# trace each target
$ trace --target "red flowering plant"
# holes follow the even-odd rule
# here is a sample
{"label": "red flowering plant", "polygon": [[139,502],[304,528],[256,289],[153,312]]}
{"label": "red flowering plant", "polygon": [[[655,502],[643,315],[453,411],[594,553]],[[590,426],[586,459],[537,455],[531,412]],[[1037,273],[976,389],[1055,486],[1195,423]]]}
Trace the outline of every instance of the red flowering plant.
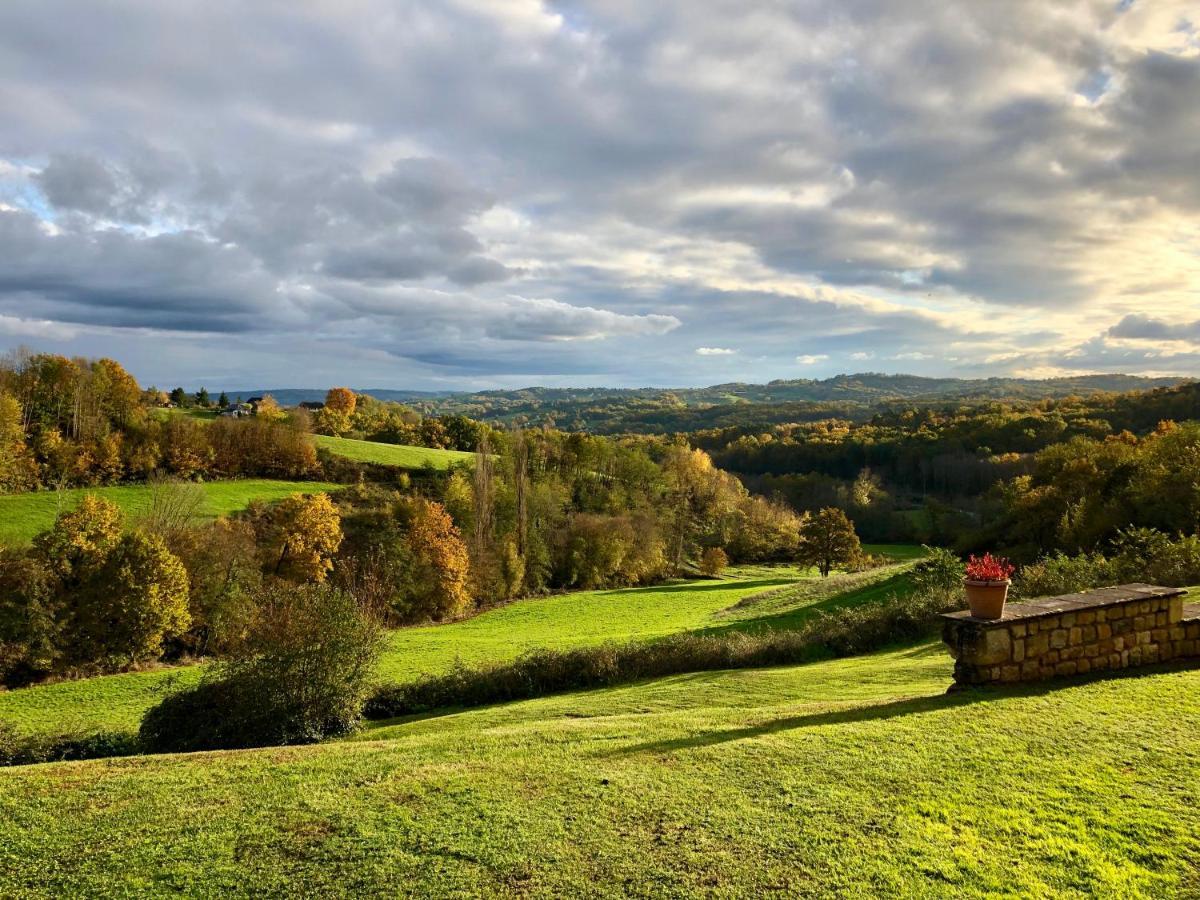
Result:
{"label": "red flowering plant", "polygon": [[986,582],[1007,582],[1016,568],[1005,557],[996,557],[989,553],[985,553],[982,557],[970,556],[966,568],[966,578],[971,581]]}

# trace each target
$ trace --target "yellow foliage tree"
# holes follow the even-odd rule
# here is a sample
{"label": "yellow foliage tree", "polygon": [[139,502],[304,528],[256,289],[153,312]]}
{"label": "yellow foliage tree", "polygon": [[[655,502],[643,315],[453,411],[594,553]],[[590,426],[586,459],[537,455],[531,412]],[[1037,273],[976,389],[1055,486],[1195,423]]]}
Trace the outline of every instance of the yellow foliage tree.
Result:
{"label": "yellow foliage tree", "polygon": [[162,652],[164,639],[183,634],[190,624],[188,575],[183,565],[159,536],[133,532],[119,539],[79,593],[70,598],[74,606],[71,626],[73,655],[82,661],[98,663],[113,669],[143,659],[157,658]]}
{"label": "yellow foliage tree", "polygon": [[75,584],[87,573],[99,566],[121,537],[123,518],[121,511],[115,504],[94,494],[86,494],[75,509],[59,514],[52,528],[34,538],[34,551],[65,584]]}
{"label": "yellow foliage tree", "polygon": [[324,582],[333,565],[333,558],[343,539],[340,515],[327,494],[319,493],[311,496],[296,494],[281,502],[271,516],[272,527],[267,546],[268,561],[272,574],[302,582]]}
{"label": "yellow foliage tree", "polygon": [[259,403],[255,413],[256,417],[268,421],[280,421],[286,418],[286,414],[275,399],[270,395],[265,395]]}
{"label": "yellow foliage tree", "polygon": [[0,393],[0,491],[21,491],[35,487],[37,483],[37,466],[26,442],[21,405],[16,398],[6,393]]}
{"label": "yellow foliage tree", "polygon": [[404,601],[408,603],[410,617],[439,620],[461,616],[472,603],[469,591],[470,565],[466,544],[450,516],[441,504],[421,498],[414,498],[403,512],[408,519],[407,543],[413,557],[411,577]]}

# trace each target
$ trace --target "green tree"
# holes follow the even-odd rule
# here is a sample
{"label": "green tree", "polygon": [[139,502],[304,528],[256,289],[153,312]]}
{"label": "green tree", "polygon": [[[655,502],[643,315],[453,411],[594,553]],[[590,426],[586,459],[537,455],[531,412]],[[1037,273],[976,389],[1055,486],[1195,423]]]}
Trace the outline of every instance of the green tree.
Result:
{"label": "green tree", "polygon": [[177,387],[170,392],[169,397],[170,402],[175,406],[181,408],[189,405],[189,397],[182,387]]}
{"label": "green tree", "polygon": [[217,403],[218,407],[222,409],[228,408],[230,403],[227,393],[223,390],[219,395]]}
{"label": "green tree", "polygon": [[851,563],[861,555],[861,544],[852,524],[844,512],[838,508],[827,507],[810,518],[801,531],[798,557],[803,564],[816,566],[823,577],[828,577],[833,567]]}
{"label": "green tree", "polygon": [[211,405],[211,399],[209,393],[205,387],[201,387],[195,394],[195,399],[196,405],[202,408],[209,408]]}

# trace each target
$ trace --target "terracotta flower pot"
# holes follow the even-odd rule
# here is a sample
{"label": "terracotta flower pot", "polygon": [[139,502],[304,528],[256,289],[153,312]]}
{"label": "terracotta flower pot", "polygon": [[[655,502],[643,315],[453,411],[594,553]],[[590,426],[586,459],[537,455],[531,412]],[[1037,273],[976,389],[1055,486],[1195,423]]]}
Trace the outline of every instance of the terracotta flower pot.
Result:
{"label": "terracotta flower pot", "polygon": [[971,616],[982,619],[1000,619],[1003,615],[1006,600],[1011,581],[978,581],[964,578],[964,584]]}

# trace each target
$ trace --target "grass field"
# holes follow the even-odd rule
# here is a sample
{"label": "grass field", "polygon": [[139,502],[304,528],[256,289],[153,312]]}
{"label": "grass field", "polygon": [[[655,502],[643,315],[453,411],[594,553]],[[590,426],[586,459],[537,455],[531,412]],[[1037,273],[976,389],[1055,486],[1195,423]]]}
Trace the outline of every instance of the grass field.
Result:
{"label": "grass field", "polygon": [[0,770],[0,896],[681,896],[1146,897],[1196,896],[1200,878],[1200,670],[1152,670],[1110,679],[947,695],[951,662],[939,645],[927,644],[851,659],[775,669],[706,673],[384,725],[353,741],[307,747],[69,763]]}
{"label": "grass field", "polygon": [[355,461],[385,465],[408,469],[420,469],[429,466],[442,471],[457,463],[469,463],[473,461],[475,453],[399,445],[318,435],[313,436],[318,448]]}
{"label": "grass field", "polygon": [[[846,603],[863,602],[865,594],[893,576],[890,568],[860,575],[839,575],[823,583],[811,572],[784,566],[746,566],[733,569],[730,577],[717,581],[693,581],[641,588],[571,593],[519,601],[457,623],[393,630],[379,668],[380,681],[405,681],[423,674],[438,674],[449,670],[457,660],[470,664],[508,661],[530,648],[566,648],[593,645],[609,640],[649,639],[679,632],[795,626],[808,613]],[[200,677],[198,666],[159,669],[43,685],[0,693],[0,719],[28,732],[136,728],[144,711],[157,701],[170,682],[187,684]],[[731,609],[741,601],[767,592],[775,593],[762,604]],[[809,588],[780,596],[791,585]]]}
{"label": "grass field", "polygon": [[[72,509],[84,494],[94,493],[116,503],[124,512],[128,520],[134,520],[149,509],[153,488],[148,485],[133,485],[10,494],[0,494],[0,543],[11,545],[28,543],[36,534],[49,528],[60,511]],[[306,481],[300,482],[266,479],[246,479],[202,483],[205,498],[200,519],[212,519],[244,509],[254,500],[271,501],[280,500],[296,492],[305,493],[337,490],[344,486],[326,482]]]}

